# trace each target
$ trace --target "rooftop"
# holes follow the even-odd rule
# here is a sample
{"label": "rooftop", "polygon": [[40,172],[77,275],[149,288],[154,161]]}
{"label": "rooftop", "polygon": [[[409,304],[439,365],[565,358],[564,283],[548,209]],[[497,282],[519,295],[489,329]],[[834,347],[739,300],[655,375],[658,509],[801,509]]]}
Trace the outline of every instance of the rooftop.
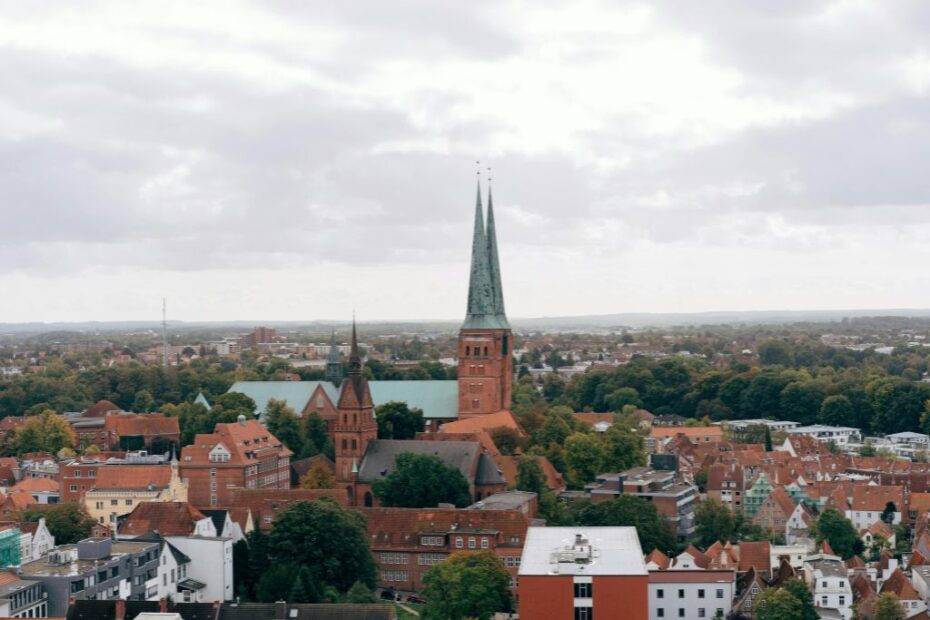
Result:
{"label": "rooftop", "polygon": [[519,575],[644,575],[648,575],[635,527],[529,527],[527,533]]}

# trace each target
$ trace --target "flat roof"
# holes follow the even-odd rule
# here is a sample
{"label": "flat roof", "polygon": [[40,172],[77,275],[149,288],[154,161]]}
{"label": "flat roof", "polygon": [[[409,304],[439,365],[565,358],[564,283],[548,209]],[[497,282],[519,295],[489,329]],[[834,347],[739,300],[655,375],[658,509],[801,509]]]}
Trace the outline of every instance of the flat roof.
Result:
{"label": "flat roof", "polygon": [[648,576],[635,527],[530,527],[527,531],[519,575],[625,575]]}

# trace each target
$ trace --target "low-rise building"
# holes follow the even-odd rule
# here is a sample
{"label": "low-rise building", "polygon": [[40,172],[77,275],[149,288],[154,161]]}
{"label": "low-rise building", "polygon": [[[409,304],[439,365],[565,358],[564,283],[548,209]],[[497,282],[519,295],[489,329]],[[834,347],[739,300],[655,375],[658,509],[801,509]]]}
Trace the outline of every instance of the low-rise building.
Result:
{"label": "low-rise building", "polygon": [[528,531],[519,573],[519,611],[521,620],[547,620],[553,618],[573,618],[577,620],[647,620],[649,616],[649,579],[636,530],[632,527],[531,527]]}
{"label": "low-rise building", "polygon": [[189,591],[191,600],[214,601],[228,601],[234,599],[233,568],[233,541],[229,538],[197,536],[168,536],[164,539],[192,560],[185,571],[185,577],[178,584],[179,591]]}
{"label": "low-rise building", "polygon": [[786,431],[789,435],[802,435],[815,438],[822,442],[827,443],[832,442],[838,446],[842,446],[848,443],[861,441],[861,432],[858,428],[838,426],[834,426],[815,424],[817,425],[801,426],[790,429]]}
{"label": "low-rise building", "polygon": [[817,554],[805,558],[803,572],[805,579],[812,591],[815,608],[823,609],[830,609],[837,610],[844,620],[850,620],[852,616],[853,597],[848,572],[845,565],[839,557],[825,554]]}
{"label": "low-rise building", "polygon": [[138,504],[145,502],[186,502],[188,498],[188,482],[180,478],[177,460],[170,464],[162,465],[110,465],[99,468],[92,487],[84,495],[84,505],[89,515],[101,524],[113,524],[116,519],[133,511]]}
{"label": "low-rise building", "polygon": [[656,469],[649,467],[638,467],[615,474],[602,474],[597,476],[596,482],[585,486],[593,503],[615,498],[622,494],[634,495],[645,499],[653,504],[660,515],[667,519],[679,538],[684,539],[693,534],[695,527],[694,513],[699,497],[699,491],[695,485],[683,482],[675,471]]}
{"label": "low-rise building", "polygon": [[0,572],[0,617],[7,618],[43,618],[48,616],[48,605],[47,596],[41,581],[23,579],[13,571]]}
{"label": "low-rise building", "polygon": [[112,541],[107,538],[91,538],[80,541],[74,545],[66,545],[56,548],[40,559],[22,565],[21,570],[23,579],[42,582],[48,596],[48,615],[53,616],[63,616],[67,613],[69,598],[80,599],[112,599],[117,598],[143,600],[156,598],[158,593],[157,576],[160,549],[157,543],[129,541]]}
{"label": "low-rise building", "polygon": [[724,618],[729,616],[736,589],[736,570],[679,570],[671,569],[649,571],[649,620],[661,620],[679,618],[690,620],[710,619],[718,616]]}

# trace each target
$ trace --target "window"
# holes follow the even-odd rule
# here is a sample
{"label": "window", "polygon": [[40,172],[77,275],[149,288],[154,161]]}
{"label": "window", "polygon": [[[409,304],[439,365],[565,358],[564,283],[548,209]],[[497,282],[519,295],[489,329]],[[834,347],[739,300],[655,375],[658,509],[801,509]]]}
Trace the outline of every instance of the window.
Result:
{"label": "window", "polygon": [[102,571],[98,572],[97,579],[98,583],[105,581],[107,578],[107,574],[106,569]]}
{"label": "window", "polygon": [[163,586],[167,586],[167,581],[168,577],[167,573],[162,575],[163,579]]}
{"label": "window", "polygon": [[681,618],[685,617],[685,609],[683,608],[678,608],[678,617]]}
{"label": "window", "polygon": [[427,566],[434,565],[442,562],[446,558],[446,554],[436,553],[425,553],[417,555],[417,560],[418,565]]}
{"label": "window", "polygon": [[592,598],[592,583],[574,583],[574,598]]}
{"label": "window", "polygon": [[839,604],[842,606],[846,605],[845,604],[845,597],[844,595],[840,595],[839,598]]}
{"label": "window", "polygon": [[825,594],[823,597],[822,595],[822,606],[826,607],[828,604],[828,598]]}
{"label": "window", "polygon": [[716,615],[720,615],[718,616],[723,617],[723,608],[716,608],[715,616]]}
{"label": "window", "polygon": [[176,579],[176,575],[175,570],[173,567],[170,572],[171,576],[171,583],[175,583]]}
{"label": "window", "polygon": [[211,468],[210,472],[210,476],[214,478],[217,474],[217,469],[215,468]]}
{"label": "window", "polygon": [[825,588],[829,587],[828,586],[828,582],[824,580],[822,583],[822,587]]}
{"label": "window", "polygon": [[131,506],[133,502],[133,500],[131,499],[125,499],[125,502],[124,502],[126,506]]}
{"label": "window", "polygon": [[477,543],[475,538],[473,537],[469,537],[468,542],[468,547],[469,549],[473,549],[477,548]]}
{"label": "window", "polygon": [[444,546],[444,536],[421,536],[421,545],[426,546]]}
{"label": "window", "polygon": [[664,612],[664,608],[657,608],[657,617],[662,618],[666,617],[665,616]]}
{"label": "window", "polygon": [[71,484],[69,488],[69,489],[71,492],[75,492],[77,491],[77,487],[75,484]]}
{"label": "window", "polygon": [[716,589],[716,598],[721,599],[722,599],[724,594],[724,590],[722,589]]}
{"label": "window", "polygon": [[111,499],[110,501],[110,505],[113,506],[117,506],[118,504],[118,499]]}
{"label": "window", "polygon": [[96,501],[96,509],[98,510],[102,510],[104,506],[102,501],[98,501],[97,503]]}
{"label": "window", "polygon": [[664,589],[660,589],[662,588],[656,590],[658,599],[663,599],[664,597]]}
{"label": "window", "polygon": [[678,598],[681,599],[685,597],[685,590],[683,589],[679,589],[678,592]]}
{"label": "window", "polygon": [[699,618],[703,618],[706,617],[706,613],[705,608],[699,608],[698,611],[698,616]]}
{"label": "window", "polygon": [[698,592],[698,598],[701,599],[705,598],[705,590],[703,589],[699,589]]}
{"label": "window", "polygon": [[118,567],[112,567],[110,570],[110,578],[114,578],[118,576],[119,572]]}
{"label": "window", "polygon": [[380,560],[382,564],[395,564],[406,565],[408,562],[408,553],[392,552],[382,552],[380,555]]}
{"label": "window", "polygon": [[574,620],[593,620],[593,609],[590,607],[574,607]]}
{"label": "window", "polygon": [[456,537],[455,545],[457,549],[462,549],[464,546],[463,538],[461,537]]}
{"label": "window", "polygon": [[484,537],[481,540],[481,548],[484,549],[488,549],[489,547],[489,543],[488,538]]}
{"label": "window", "polygon": [[393,582],[408,581],[408,571],[388,570],[390,571],[382,571],[382,581]]}

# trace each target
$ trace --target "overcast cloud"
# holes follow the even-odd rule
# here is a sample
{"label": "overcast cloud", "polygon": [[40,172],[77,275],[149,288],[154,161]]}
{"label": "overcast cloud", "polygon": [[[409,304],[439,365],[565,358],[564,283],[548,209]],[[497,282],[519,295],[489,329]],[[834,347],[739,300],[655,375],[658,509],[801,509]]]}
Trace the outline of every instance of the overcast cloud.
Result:
{"label": "overcast cloud", "polygon": [[306,320],[348,318],[354,308],[363,319],[456,319],[464,315],[476,158],[493,168],[506,300],[510,316],[751,309],[930,308],[930,4],[904,1],[656,2],[234,2],[6,3],[0,18],[0,321],[157,319],[165,295],[174,318],[192,320]]}

